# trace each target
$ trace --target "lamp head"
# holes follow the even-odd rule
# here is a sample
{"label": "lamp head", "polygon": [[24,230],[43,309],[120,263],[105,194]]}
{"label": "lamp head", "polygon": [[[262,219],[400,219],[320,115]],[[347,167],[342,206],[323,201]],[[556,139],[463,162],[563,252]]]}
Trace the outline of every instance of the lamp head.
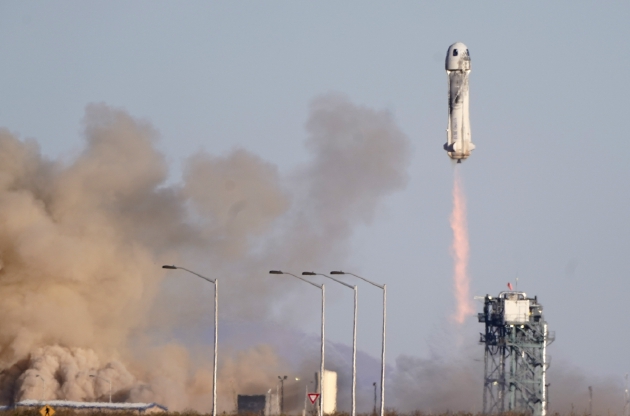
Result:
{"label": "lamp head", "polygon": [[316,273],[312,272],[303,272],[302,275],[311,275],[309,276],[317,275]]}
{"label": "lamp head", "polygon": [[268,272],[270,273],[268,274],[285,274],[282,271],[278,270],[272,270]]}
{"label": "lamp head", "polygon": [[333,275],[345,275],[345,272],[341,271],[331,271],[330,274]]}
{"label": "lamp head", "polygon": [[177,267],[173,265],[163,265],[162,268],[165,269],[177,269]]}

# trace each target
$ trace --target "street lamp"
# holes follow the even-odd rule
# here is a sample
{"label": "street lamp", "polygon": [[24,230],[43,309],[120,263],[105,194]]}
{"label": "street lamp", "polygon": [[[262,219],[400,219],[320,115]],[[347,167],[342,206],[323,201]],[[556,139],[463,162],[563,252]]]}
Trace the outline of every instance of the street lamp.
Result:
{"label": "street lamp", "polygon": [[112,384],[111,380],[98,375],[94,375],[90,374],[89,376],[93,378],[99,378],[109,383],[109,403],[112,403]]}
{"label": "street lamp", "polygon": [[329,274],[336,275],[350,275],[358,278],[372,285],[382,289],[383,293],[383,307],[382,330],[382,342],[381,365],[381,391],[380,412],[380,416],[384,416],[384,412],[385,376],[385,358],[386,336],[386,303],[387,297],[386,284],[381,285],[371,281],[365,278],[352,273],[345,272],[341,271],[333,271]]}
{"label": "street lamp", "polygon": [[281,387],[281,397],[280,414],[283,415],[284,413],[284,380],[288,379],[286,375],[283,376],[278,376],[279,381],[280,379]]}
{"label": "street lamp", "polygon": [[630,397],[628,387],[628,373],[626,373],[625,378],[625,385],[624,396],[625,400],[624,407],[624,416],[629,416],[630,406]]}
{"label": "street lamp", "polygon": [[374,392],[374,398],[373,415],[375,415],[376,416],[377,412],[376,413],[377,399],[377,383],[375,382],[373,382]]}
{"label": "street lamp", "polygon": [[217,386],[216,388],[217,380],[217,351],[218,329],[218,279],[211,279],[185,268],[173,265],[163,265],[162,269],[180,269],[188,272],[214,284],[215,291],[214,296],[214,341],[213,374],[213,399],[212,416],[216,416]]}
{"label": "street lamp", "polygon": [[356,285],[353,286],[348,284],[333,277],[324,274],[312,272],[303,272],[302,275],[317,275],[326,277],[351,289],[353,289],[354,293],[354,309],[353,332],[353,346],[352,369],[352,391],[351,412],[351,416],[356,416],[356,341],[357,319],[357,309],[358,293],[358,289]]}
{"label": "street lamp", "polygon": [[320,389],[320,395],[319,416],[323,416],[323,375],[325,367],[325,297],[325,284],[319,285],[314,283],[297,275],[290,273],[284,272],[277,270],[273,270],[268,273],[273,274],[283,274],[292,276],[305,282],[311,285],[321,289],[322,294],[321,311],[321,346],[320,369],[319,383]]}
{"label": "street lamp", "polygon": [[46,382],[44,378],[41,375],[37,374],[35,376],[40,378],[42,380],[43,384],[43,388],[41,398],[42,403],[44,401],[46,386]]}

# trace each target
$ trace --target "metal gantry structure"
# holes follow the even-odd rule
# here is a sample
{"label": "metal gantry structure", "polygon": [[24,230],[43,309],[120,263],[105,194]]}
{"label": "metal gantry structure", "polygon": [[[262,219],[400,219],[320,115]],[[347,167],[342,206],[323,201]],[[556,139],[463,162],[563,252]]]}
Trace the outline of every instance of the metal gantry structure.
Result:
{"label": "metal gantry structure", "polygon": [[484,363],[483,413],[487,414],[508,412],[517,412],[528,413],[534,416],[546,416],[548,400],[547,370],[549,366],[547,358],[547,347],[555,338],[555,334],[549,330],[543,315],[543,308],[536,298],[528,298],[525,292],[510,291],[500,293],[498,297],[486,295],[484,299],[484,312],[478,314],[478,321],[485,324],[485,332],[481,334],[480,343],[485,346]]}

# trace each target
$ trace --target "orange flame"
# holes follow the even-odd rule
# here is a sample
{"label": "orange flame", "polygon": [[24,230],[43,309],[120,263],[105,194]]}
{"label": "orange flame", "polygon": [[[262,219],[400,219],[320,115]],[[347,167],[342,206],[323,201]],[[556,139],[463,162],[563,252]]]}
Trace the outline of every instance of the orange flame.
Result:
{"label": "orange flame", "polygon": [[466,203],[460,176],[456,169],[454,178],[453,197],[453,211],[450,218],[450,224],[453,231],[453,243],[450,251],[454,261],[454,280],[455,296],[457,303],[457,309],[454,316],[455,321],[459,324],[463,323],[467,316],[473,314],[474,310],[469,293],[470,280],[468,274],[469,244],[466,214]]}

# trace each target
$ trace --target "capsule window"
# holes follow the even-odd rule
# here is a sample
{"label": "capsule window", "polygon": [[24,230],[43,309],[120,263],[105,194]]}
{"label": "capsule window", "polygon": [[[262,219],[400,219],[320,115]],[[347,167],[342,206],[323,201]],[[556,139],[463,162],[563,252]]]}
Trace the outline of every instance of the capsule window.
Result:
{"label": "capsule window", "polygon": [[470,56],[468,48],[466,51],[466,55],[469,56]]}
{"label": "capsule window", "polygon": [[459,50],[455,49],[453,51],[453,56],[458,56],[458,51]]}

